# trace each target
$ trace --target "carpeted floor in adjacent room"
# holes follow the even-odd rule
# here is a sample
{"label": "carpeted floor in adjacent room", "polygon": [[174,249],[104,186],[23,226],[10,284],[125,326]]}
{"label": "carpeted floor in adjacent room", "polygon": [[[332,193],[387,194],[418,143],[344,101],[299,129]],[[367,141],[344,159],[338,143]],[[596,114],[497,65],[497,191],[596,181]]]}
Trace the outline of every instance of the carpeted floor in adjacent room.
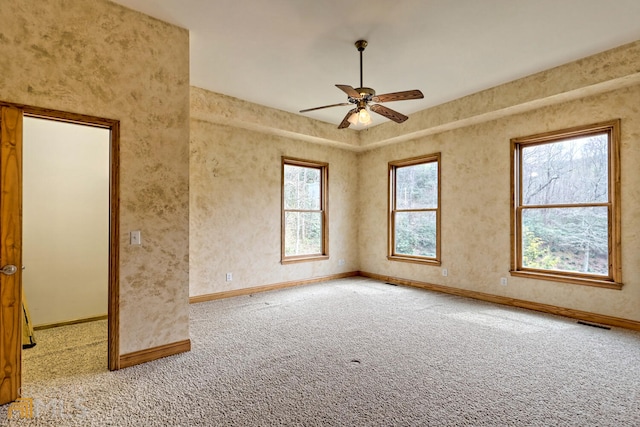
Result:
{"label": "carpeted floor in adjacent room", "polygon": [[[33,419],[8,419],[9,426],[490,426],[640,426],[640,333],[614,328],[607,330],[577,324],[575,320],[373,281],[359,277],[191,305],[191,352],[114,372],[106,371],[106,321],[36,332],[37,346],[24,352],[23,396],[33,398],[37,409]],[[0,417],[7,422],[8,405],[4,405]]]}

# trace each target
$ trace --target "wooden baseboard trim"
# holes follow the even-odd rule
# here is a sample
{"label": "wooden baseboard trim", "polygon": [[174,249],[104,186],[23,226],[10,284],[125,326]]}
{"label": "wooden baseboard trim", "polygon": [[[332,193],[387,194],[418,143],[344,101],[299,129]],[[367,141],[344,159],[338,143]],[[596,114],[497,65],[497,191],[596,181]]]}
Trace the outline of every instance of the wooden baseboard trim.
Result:
{"label": "wooden baseboard trim", "polygon": [[191,343],[190,339],[181,341],[130,353],[119,356],[119,368],[121,369],[148,362],[172,355],[190,351],[191,349]]}
{"label": "wooden baseboard trim", "polygon": [[105,315],[95,316],[86,318],[76,319],[68,321],[51,323],[38,325],[35,325],[33,329],[36,330],[43,330],[58,327],[90,322],[101,320],[105,320],[108,319],[108,315],[106,313]]}
{"label": "wooden baseboard trim", "polygon": [[359,273],[361,276],[395,284],[408,286],[465,297],[511,306],[572,318],[589,322],[640,331],[640,322],[632,320],[578,310],[523,300],[500,296],[474,291],[433,284],[361,271]]}
{"label": "wooden baseboard trim", "polygon": [[353,272],[348,272],[302,280],[292,281],[260,286],[241,289],[207,294],[189,297],[189,301],[191,304],[221,299],[258,293],[315,283],[356,276],[360,275],[358,271],[351,271]]}

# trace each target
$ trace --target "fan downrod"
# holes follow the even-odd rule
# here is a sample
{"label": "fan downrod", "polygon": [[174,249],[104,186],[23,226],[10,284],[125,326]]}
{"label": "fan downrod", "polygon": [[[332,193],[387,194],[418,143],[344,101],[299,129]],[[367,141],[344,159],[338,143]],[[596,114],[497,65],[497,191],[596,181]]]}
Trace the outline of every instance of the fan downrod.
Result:
{"label": "fan downrod", "polygon": [[359,40],[354,43],[356,47],[359,52],[360,60],[360,85],[361,89],[364,85],[363,84],[363,52],[366,47],[367,47],[368,43],[366,40]]}

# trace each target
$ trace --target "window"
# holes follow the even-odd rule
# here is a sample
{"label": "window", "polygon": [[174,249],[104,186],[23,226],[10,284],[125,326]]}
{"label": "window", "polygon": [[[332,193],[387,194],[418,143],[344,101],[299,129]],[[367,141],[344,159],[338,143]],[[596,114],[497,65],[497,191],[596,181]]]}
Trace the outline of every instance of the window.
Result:
{"label": "window", "polygon": [[391,162],[389,164],[389,182],[388,259],[393,260],[440,265],[440,152],[426,156]]}
{"label": "window", "polygon": [[327,208],[328,182],[328,164],[282,157],[282,243],[282,263],[297,262],[328,258],[328,212]]}
{"label": "window", "polygon": [[620,188],[619,149],[620,121],[614,121],[511,140],[512,152],[512,275],[621,289],[620,249],[620,217],[619,200]]}

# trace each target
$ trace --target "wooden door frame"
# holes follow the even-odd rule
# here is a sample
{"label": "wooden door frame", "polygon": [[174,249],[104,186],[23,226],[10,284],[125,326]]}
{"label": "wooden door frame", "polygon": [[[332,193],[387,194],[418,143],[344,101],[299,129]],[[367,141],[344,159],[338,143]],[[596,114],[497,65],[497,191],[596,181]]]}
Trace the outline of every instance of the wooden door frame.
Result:
{"label": "wooden door frame", "polygon": [[[0,101],[0,105],[21,110],[24,116],[82,125],[93,126],[110,130],[109,189],[109,257],[108,280],[108,370],[120,370],[119,337],[119,221],[119,209],[120,193],[119,189],[120,155],[120,124],[119,120],[110,119],[37,107],[10,103]],[[19,290],[22,291],[22,283]],[[20,300],[18,295],[16,300]]]}

